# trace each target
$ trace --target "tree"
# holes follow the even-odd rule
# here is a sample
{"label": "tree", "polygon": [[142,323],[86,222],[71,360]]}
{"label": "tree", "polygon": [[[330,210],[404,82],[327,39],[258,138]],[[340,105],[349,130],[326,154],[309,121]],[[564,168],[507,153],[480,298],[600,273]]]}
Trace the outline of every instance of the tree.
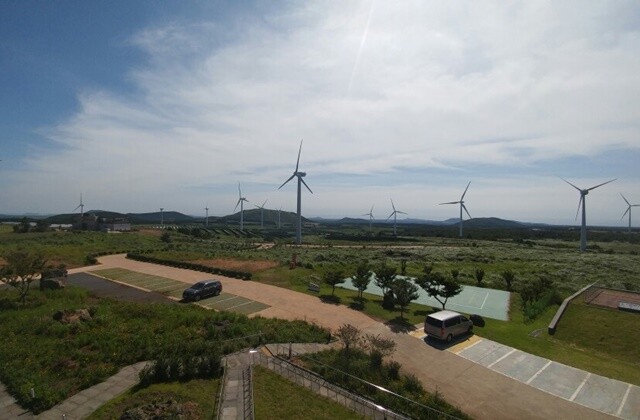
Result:
{"label": "tree", "polygon": [[324,282],[332,287],[332,297],[335,293],[335,289],[336,285],[344,283],[345,281],[344,275],[342,269],[336,268],[331,268],[324,272],[323,278]]}
{"label": "tree", "polygon": [[431,272],[422,276],[419,280],[420,287],[424,289],[428,295],[434,298],[442,305],[443,311],[449,298],[457,295],[462,291],[462,287],[455,279],[446,277],[438,272]]}
{"label": "tree", "polygon": [[485,273],[484,269],[478,268],[476,268],[475,271],[475,276],[478,286],[482,286],[482,283]]}
{"label": "tree", "polygon": [[368,263],[366,261],[362,261],[356,268],[356,272],[352,279],[353,286],[357,288],[358,292],[358,298],[362,303],[362,296],[363,292],[367,287],[369,285],[372,272],[370,271]]}
{"label": "tree", "polygon": [[399,318],[403,319],[403,315],[406,308],[411,302],[419,297],[418,292],[418,287],[411,281],[407,279],[403,278],[399,278],[394,281],[392,287],[393,295],[394,293],[395,302],[400,308],[401,313]]}
{"label": "tree", "polygon": [[379,334],[375,335],[369,334],[365,334],[363,341],[363,346],[369,353],[371,364],[375,367],[379,367],[382,363],[383,358],[392,354],[396,348],[396,342],[391,339],[383,337]]}
{"label": "tree", "polygon": [[14,232],[19,233],[27,233],[30,231],[31,227],[30,223],[26,217],[23,217],[19,223],[13,226],[13,228]]}
{"label": "tree", "polygon": [[355,347],[359,343],[361,331],[356,327],[350,324],[344,324],[340,327],[339,327],[335,335],[338,339],[343,344],[345,352],[348,353],[351,347]]}
{"label": "tree", "polygon": [[506,283],[506,287],[508,291],[511,291],[513,281],[515,280],[515,275],[511,270],[507,270],[501,273],[501,275]]}
{"label": "tree", "polygon": [[24,306],[31,284],[44,266],[46,261],[42,255],[38,253],[33,253],[22,250],[16,250],[5,253],[4,258],[7,264],[0,269],[0,281],[17,289],[19,294],[19,299]]}
{"label": "tree", "polygon": [[451,271],[451,275],[453,279],[457,281],[460,273],[458,269],[452,269]]}
{"label": "tree", "polygon": [[391,289],[392,286],[396,277],[396,268],[392,267],[386,265],[386,262],[383,262],[377,269],[375,273],[376,275],[376,285],[382,289],[383,297],[383,308],[389,309],[393,309],[394,305],[394,295]]}

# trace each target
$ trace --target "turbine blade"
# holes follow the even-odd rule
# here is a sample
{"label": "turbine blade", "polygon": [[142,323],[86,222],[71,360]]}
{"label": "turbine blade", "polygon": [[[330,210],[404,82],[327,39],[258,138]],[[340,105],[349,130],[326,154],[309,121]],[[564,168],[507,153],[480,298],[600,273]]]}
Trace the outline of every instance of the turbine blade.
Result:
{"label": "turbine blade", "polygon": [[405,214],[405,215],[408,213],[401,211],[397,211],[397,213],[401,214]]}
{"label": "turbine blade", "polygon": [[450,202],[440,203],[439,205],[455,204],[459,204],[460,202],[461,201],[458,201],[454,202]]}
{"label": "turbine blade", "polygon": [[309,187],[304,180],[305,179],[299,178],[302,183],[307,188],[309,192],[313,194],[312,190]]}
{"label": "turbine blade", "polygon": [[237,208],[240,204],[242,200],[243,199],[239,199],[235,207],[234,208],[234,213],[237,209]]}
{"label": "turbine blade", "polygon": [[391,198],[392,209],[393,207],[394,213],[396,211],[393,200]]}
{"label": "turbine blade", "polygon": [[295,174],[295,173],[285,181],[278,189],[280,189],[292,179],[294,178]]}
{"label": "turbine blade", "polygon": [[268,200],[268,199],[264,201],[261,207],[262,207],[263,209],[266,204]]}
{"label": "turbine blade", "polygon": [[621,192],[620,194],[621,196],[625,202],[629,205],[631,205],[629,201],[624,197],[624,194],[623,196]]}
{"label": "turbine blade", "polygon": [[395,211],[391,213],[386,220],[387,221],[396,213]]}
{"label": "turbine blade", "polygon": [[597,185],[586,190],[589,191],[590,191],[594,189],[604,185],[612,182],[616,180],[617,178],[616,179],[612,179],[608,181]]}
{"label": "turbine blade", "polygon": [[466,193],[470,185],[470,181],[471,182],[470,180],[462,195],[460,201],[462,201],[463,200]]}
{"label": "turbine blade", "polygon": [[579,191],[583,191],[581,189],[568,181],[561,177],[559,178],[563,180],[563,181],[567,183]]}
{"label": "turbine blade", "polygon": [[300,143],[299,150],[296,166],[295,171],[296,174],[298,171],[299,163],[301,152],[301,151],[303,140],[302,138]]}
{"label": "turbine blade", "polygon": [[581,207],[582,204],[583,206],[584,197],[585,196],[581,194],[581,196],[578,204],[578,208],[576,214],[575,219],[576,221]]}
{"label": "turbine blade", "polygon": [[370,210],[370,212],[371,214],[374,208],[374,205],[373,204]]}
{"label": "turbine blade", "polygon": [[624,213],[621,218],[621,220],[624,219],[624,218],[630,210],[630,207],[632,206],[629,206]]}
{"label": "turbine blade", "polygon": [[238,187],[239,197],[242,197],[240,185],[240,183],[238,183]]}
{"label": "turbine blade", "polygon": [[81,207],[81,205],[79,205],[75,208],[74,208],[73,212],[74,211]]}
{"label": "turbine blade", "polygon": [[461,203],[461,205],[464,210],[470,219],[472,218],[467,209],[465,205]]}

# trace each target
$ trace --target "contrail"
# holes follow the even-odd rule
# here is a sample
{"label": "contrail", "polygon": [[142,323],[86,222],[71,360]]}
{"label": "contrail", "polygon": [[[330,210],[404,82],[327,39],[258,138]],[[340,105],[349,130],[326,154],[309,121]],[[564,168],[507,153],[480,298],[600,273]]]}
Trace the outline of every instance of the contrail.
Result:
{"label": "contrail", "polygon": [[363,49],[368,33],[370,23],[373,12],[374,2],[376,1],[372,0],[370,4],[367,20],[363,33],[358,51],[354,65],[351,74],[348,87],[347,96],[350,96],[351,91],[353,84],[356,72],[359,66]]}

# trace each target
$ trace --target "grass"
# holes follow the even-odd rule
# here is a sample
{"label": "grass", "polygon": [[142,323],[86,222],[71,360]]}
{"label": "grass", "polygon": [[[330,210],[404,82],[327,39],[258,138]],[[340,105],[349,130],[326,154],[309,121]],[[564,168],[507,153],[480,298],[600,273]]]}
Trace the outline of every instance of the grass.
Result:
{"label": "grass", "polygon": [[254,367],[253,388],[255,415],[256,419],[278,419],[323,420],[328,418],[341,419],[363,419],[364,417],[329,399],[321,396],[301,386],[295,384],[261,366]]}
{"label": "grass", "polygon": [[215,399],[221,381],[217,378],[208,380],[193,380],[186,382],[177,382],[153,384],[146,388],[134,388],[110,401],[89,416],[88,420],[102,420],[119,419],[126,410],[155,402],[165,402],[171,399],[183,404],[189,402],[197,404],[194,410],[195,418],[202,419],[214,419],[216,414]]}
{"label": "grass", "polygon": [[[41,292],[35,289],[29,295],[26,308],[16,303],[16,291],[6,288],[0,289],[0,334],[2,341],[0,348],[0,379],[21,405],[37,413],[49,408],[79,391],[102,381],[122,367],[139,361],[150,360],[162,354],[197,354],[204,347],[216,344],[224,354],[257,343],[258,338],[237,339],[262,332],[261,339],[267,342],[326,342],[330,336],[326,330],[300,321],[287,321],[257,317],[250,319],[243,315],[209,311],[194,305],[164,304],[143,304],[94,299],[83,290],[70,287],[62,290]],[[88,308],[93,320],[76,324],[63,324],[53,319],[55,311]],[[33,386],[36,397],[32,398],[29,391]]]}

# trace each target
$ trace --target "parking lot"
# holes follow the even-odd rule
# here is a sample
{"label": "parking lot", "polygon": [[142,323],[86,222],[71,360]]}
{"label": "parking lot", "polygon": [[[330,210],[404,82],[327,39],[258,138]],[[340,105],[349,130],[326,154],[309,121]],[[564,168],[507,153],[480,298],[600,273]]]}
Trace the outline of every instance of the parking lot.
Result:
{"label": "parking lot", "polygon": [[[120,268],[111,268],[91,271],[89,273],[98,276],[143,290],[156,292],[177,300],[182,300],[182,292],[189,286],[183,282],[164,277],[142,273]],[[269,308],[269,305],[253,300],[225,292],[223,283],[223,291],[220,295],[200,300],[197,304],[209,309],[229,311],[248,315]]]}
{"label": "parking lot", "polygon": [[[640,387],[597,375],[515,349],[475,335],[461,337],[445,350],[513,379],[548,393],[610,415],[626,419],[640,419]],[[443,348],[443,343],[433,343],[422,334],[413,335],[438,348]]]}

